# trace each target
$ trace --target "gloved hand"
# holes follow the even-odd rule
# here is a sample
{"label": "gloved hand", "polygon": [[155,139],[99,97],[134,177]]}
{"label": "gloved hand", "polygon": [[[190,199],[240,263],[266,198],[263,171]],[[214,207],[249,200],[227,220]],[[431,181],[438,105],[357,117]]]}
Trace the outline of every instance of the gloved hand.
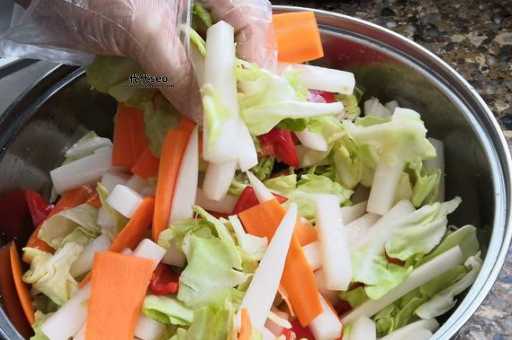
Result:
{"label": "gloved hand", "polygon": [[[188,0],[83,0],[79,1],[59,0],[33,0],[19,23],[22,25],[32,24],[37,29],[36,34],[16,34],[16,41],[24,44],[69,50],[77,50],[94,54],[127,56],[138,62],[145,72],[154,75],[165,75],[173,86],[160,88],[162,92],[178,110],[199,122],[201,112],[199,92],[186,51],[179,38],[179,28]],[[271,8],[268,0],[206,0],[204,5],[212,11],[215,18],[225,20],[234,26],[237,33],[238,49],[240,57],[271,68],[275,63],[276,57],[271,38]]]}

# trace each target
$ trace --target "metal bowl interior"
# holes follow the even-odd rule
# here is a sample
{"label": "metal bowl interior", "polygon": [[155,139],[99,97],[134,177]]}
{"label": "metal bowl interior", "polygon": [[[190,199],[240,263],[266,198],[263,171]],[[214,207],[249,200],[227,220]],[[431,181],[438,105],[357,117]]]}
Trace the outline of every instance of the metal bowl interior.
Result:
{"label": "metal bowl interior", "polygon": [[[385,101],[395,99],[403,106],[412,108],[421,113],[431,136],[444,141],[446,150],[447,198],[457,195],[463,197],[463,204],[450,219],[450,223],[459,226],[470,224],[477,226],[485,260],[478,279],[454,312],[446,317],[442,326],[435,334],[436,339],[447,339],[454,335],[482,302],[495,280],[503,263],[512,234],[510,226],[510,196],[511,192],[510,169],[511,161],[507,145],[492,114],[473,88],[441,60],[414,43],[392,32],[364,21],[345,16],[322,11],[315,11],[321,27],[325,56],[318,64],[353,71],[356,75],[357,84],[364,89],[365,98],[375,96]],[[84,79],[82,71],[60,66],[51,72],[15,102],[0,119],[0,193],[19,188],[30,188],[48,195],[51,187],[48,172],[62,162],[64,150],[71,145],[87,130],[94,130],[102,136],[111,137],[115,102],[110,98],[91,90]],[[17,339],[18,335],[8,320],[0,315],[0,333],[11,339]],[[297,7],[277,6],[276,11],[298,11]]]}

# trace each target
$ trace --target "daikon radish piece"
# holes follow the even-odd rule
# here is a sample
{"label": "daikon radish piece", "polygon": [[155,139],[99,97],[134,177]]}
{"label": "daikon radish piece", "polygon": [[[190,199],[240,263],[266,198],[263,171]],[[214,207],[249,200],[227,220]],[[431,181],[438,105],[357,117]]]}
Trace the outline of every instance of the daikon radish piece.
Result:
{"label": "daikon radish piece", "polygon": [[[350,95],[353,93],[355,86],[355,78],[353,73],[329,68],[303,64],[288,64],[286,68],[299,73],[299,78],[304,86],[309,89],[338,93],[346,95]],[[281,70],[284,65],[280,65]]]}
{"label": "daikon radish piece", "polygon": [[83,275],[91,270],[95,254],[98,252],[108,250],[111,244],[111,240],[105,235],[100,235],[86,246],[83,251],[74,263],[72,264],[70,272],[73,277],[77,277]]}
{"label": "daikon radish piece", "polygon": [[205,195],[208,199],[216,201],[222,200],[226,195],[234,177],[237,166],[237,161],[229,161],[224,163],[209,163],[207,168],[203,182],[203,186],[202,188]]}
{"label": "daikon radish piece", "polygon": [[376,325],[374,321],[369,318],[365,316],[361,316],[360,318],[355,321],[352,325],[351,332],[350,330],[349,340],[376,340],[377,337],[376,332]]}
{"label": "daikon radish piece", "polygon": [[362,202],[358,203],[351,206],[348,206],[340,208],[342,216],[343,222],[346,225],[350,223],[358,218],[362,216],[366,213],[367,204],[367,200]]}
{"label": "daikon radish piece", "polygon": [[337,302],[339,300],[337,291],[329,290],[326,285],[325,276],[322,269],[318,269],[314,274],[317,287],[320,293],[329,303],[333,304]]}
{"label": "daikon radish piece", "polygon": [[205,194],[202,189],[197,189],[196,201],[195,203],[206,210],[215,212],[220,213],[224,213],[228,214],[232,213],[238,199],[238,197],[231,195],[225,195],[222,199],[217,201],[209,199]]}
{"label": "daikon radish piece", "polygon": [[320,255],[323,269],[325,276],[327,288],[331,290],[347,290],[350,284],[352,277],[352,266],[349,247],[345,234],[341,213],[339,207],[340,201],[338,197],[334,195],[318,194],[315,195],[316,217],[320,247]]}
{"label": "daikon radish piece", "polygon": [[367,243],[370,235],[372,226],[380,219],[379,215],[368,213],[353,221],[344,227],[345,232],[350,249],[354,250]]}
{"label": "daikon radish piece", "polygon": [[136,175],[133,175],[125,184],[125,185],[133,190],[138,193],[139,193],[143,190],[147,183],[147,181],[141,177]]}
{"label": "daikon radish piece", "polygon": [[136,192],[132,189],[124,185],[116,185],[112,191],[107,198],[106,201],[111,207],[117,211],[122,215],[128,218],[132,217],[132,216],[142,202],[143,198]]}
{"label": "daikon radish piece", "polygon": [[270,190],[253,174],[249,171],[247,171],[246,174],[258,200],[258,202],[262,203],[266,201],[274,199],[274,196]]}
{"label": "daikon radish piece", "polygon": [[61,194],[66,191],[77,187],[81,185],[97,181],[105,173],[111,169],[112,165],[112,147],[104,147],[97,150],[92,154],[83,158],[70,162],[50,171],[50,176],[55,189],[57,193]]}
{"label": "daikon radish piece", "polygon": [[[258,267],[255,272],[252,280],[241,303],[240,310],[246,308],[250,316],[254,329],[261,331],[264,327],[265,322],[271,309],[275,296],[277,292],[283,271],[286,258],[297,219],[297,204],[291,203],[275,233]],[[237,315],[238,323],[241,315]]]}
{"label": "daikon radish piece", "polygon": [[133,256],[154,260],[155,264],[155,268],[165,255],[166,251],[165,249],[149,239],[143,239],[136,248],[133,252]]}
{"label": "daikon radish piece", "polygon": [[171,241],[171,246],[167,250],[162,260],[163,263],[168,264],[173,266],[182,267],[185,265],[186,259],[185,254],[178,247],[175,242]]}
{"label": "daikon radish piece", "polygon": [[130,178],[130,176],[122,172],[118,171],[107,171],[101,178],[101,184],[110,192],[113,190],[116,185],[120,184],[125,185],[126,183]]}
{"label": "daikon radish piece", "polygon": [[40,330],[49,338],[53,340],[67,340],[77,334],[83,326],[87,316],[87,301],[89,298],[91,290],[90,284],[87,284],[86,286],[76,292],[75,295],[62,306],[43,323]]}
{"label": "daikon radish piece", "polygon": [[439,328],[439,324],[434,318],[429,320],[420,320],[412,323],[396,330],[384,337],[380,338],[380,340],[399,340],[406,339],[423,340],[427,340],[431,337],[433,332]]}
{"label": "daikon radish piece", "polygon": [[306,130],[304,130],[299,132],[295,132],[295,134],[303,146],[304,146],[310,149],[323,152],[328,150],[328,146],[327,142],[323,136],[319,133],[313,132]]}
{"label": "daikon radish piece", "polygon": [[141,315],[138,321],[137,325],[135,329],[135,336],[142,340],[156,340],[160,339],[166,330],[166,327],[162,324],[158,322],[143,315]]}
{"label": "daikon radish piece", "polygon": [[311,267],[312,270],[314,271],[318,270],[321,266],[320,243],[319,241],[315,241],[305,246],[303,246],[303,251],[306,258],[306,259]]}
{"label": "daikon radish piece", "polygon": [[316,340],[335,340],[339,338],[342,334],[342,324],[334,310],[329,305],[323,297],[320,298],[323,309],[323,312],[313,320],[309,326]]}
{"label": "daikon radish piece", "polygon": [[198,132],[198,128],[196,125],[192,132],[180,166],[174,197],[177,198],[173,200],[171,208],[169,222],[172,223],[176,221],[193,217],[193,206],[196,200],[196,196],[199,172],[199,155]]}

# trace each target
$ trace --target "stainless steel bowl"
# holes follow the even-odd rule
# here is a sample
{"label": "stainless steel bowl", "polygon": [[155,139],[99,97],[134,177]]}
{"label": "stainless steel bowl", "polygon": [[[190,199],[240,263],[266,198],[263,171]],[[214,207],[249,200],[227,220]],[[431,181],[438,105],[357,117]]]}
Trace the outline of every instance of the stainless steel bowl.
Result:
{"label": "stainless steel bowl", "polygon": [[[485,260],[478,279],[459,305],[444,321],[434,338],[447,339],[453,336],[477,309],[493,285],[503,264],[512,235],[510,206],[511,202],[511,159],[506,142],[497,123],[489,109],[474,89],[448,65],[427,50],[400,35],[365,21],[329,12],[314,10],[322,31],[325,56],[318,64],[354,71],[358,85],[364,87],[365,97],[375,96],[383,100],[397,99],[402,106],[414,108],[422,114],[431,136],[444,140],[446,148],[447,196],[461,195],[464,203],[449,221],[456,225],[473,224],[477,226]],[[112,121],[115,105],[112,99],[91,90],[83,77],[83,71],[63,66],[53,70],[11,105],[0,121],[0,193],[19,187],[30,188],[48,194],[50,187],[48,172],[63,160],[63,151],[82,135],[85,129],[92,129],[104,136],[111,137]],[[9,339],[20,338],[6,317],[0,315],[0,334]],[[276,11],[312,10],[298,7],[277,6]]]}

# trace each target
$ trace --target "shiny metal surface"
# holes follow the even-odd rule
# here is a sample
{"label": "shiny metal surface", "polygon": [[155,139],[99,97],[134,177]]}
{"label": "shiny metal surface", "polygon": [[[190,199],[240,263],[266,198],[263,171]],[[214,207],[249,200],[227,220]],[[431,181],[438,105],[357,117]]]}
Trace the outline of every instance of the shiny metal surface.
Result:
{"label": "shiny metal surface", "polygon": [[[455,334],[480,304],[496,279],[503,262],[512,236],[510,207],[511,197],[510,154],[504,138],[492,114],[473,88],[441,60],[414,43],[390,31],[361,20],[322,11],[315,11],[322,29],[325,57],[319,64],[355,71],[358,84],[364,88],[366,97],[377,96],[383,100],[397,99],[402,106],[412,107],[421,113],[432,136],[443,140],[446,144],[447,196],[462,195],[463,205],[450,222],[457,225],[472,223],[479,227],[479,237],[484,248],[485,262],[479,277],[464,299],[435,334],[435,339],[447,339]],[[19,187],[31,188],[48,194],[50,186],[48,172],[62,161],[63,151],[82,135],[86,129],[93,129],[103,136],[110,137],[115,104],[112,99],[91,90],[82,76],[82,71],[67,67],[57,67],[8,108],[0,120],[0,193]],[[8,321],[0,315],[0,333],[11,339],[18,339]],[[298,10],[297,7],[277,6],[276,11]]]}

